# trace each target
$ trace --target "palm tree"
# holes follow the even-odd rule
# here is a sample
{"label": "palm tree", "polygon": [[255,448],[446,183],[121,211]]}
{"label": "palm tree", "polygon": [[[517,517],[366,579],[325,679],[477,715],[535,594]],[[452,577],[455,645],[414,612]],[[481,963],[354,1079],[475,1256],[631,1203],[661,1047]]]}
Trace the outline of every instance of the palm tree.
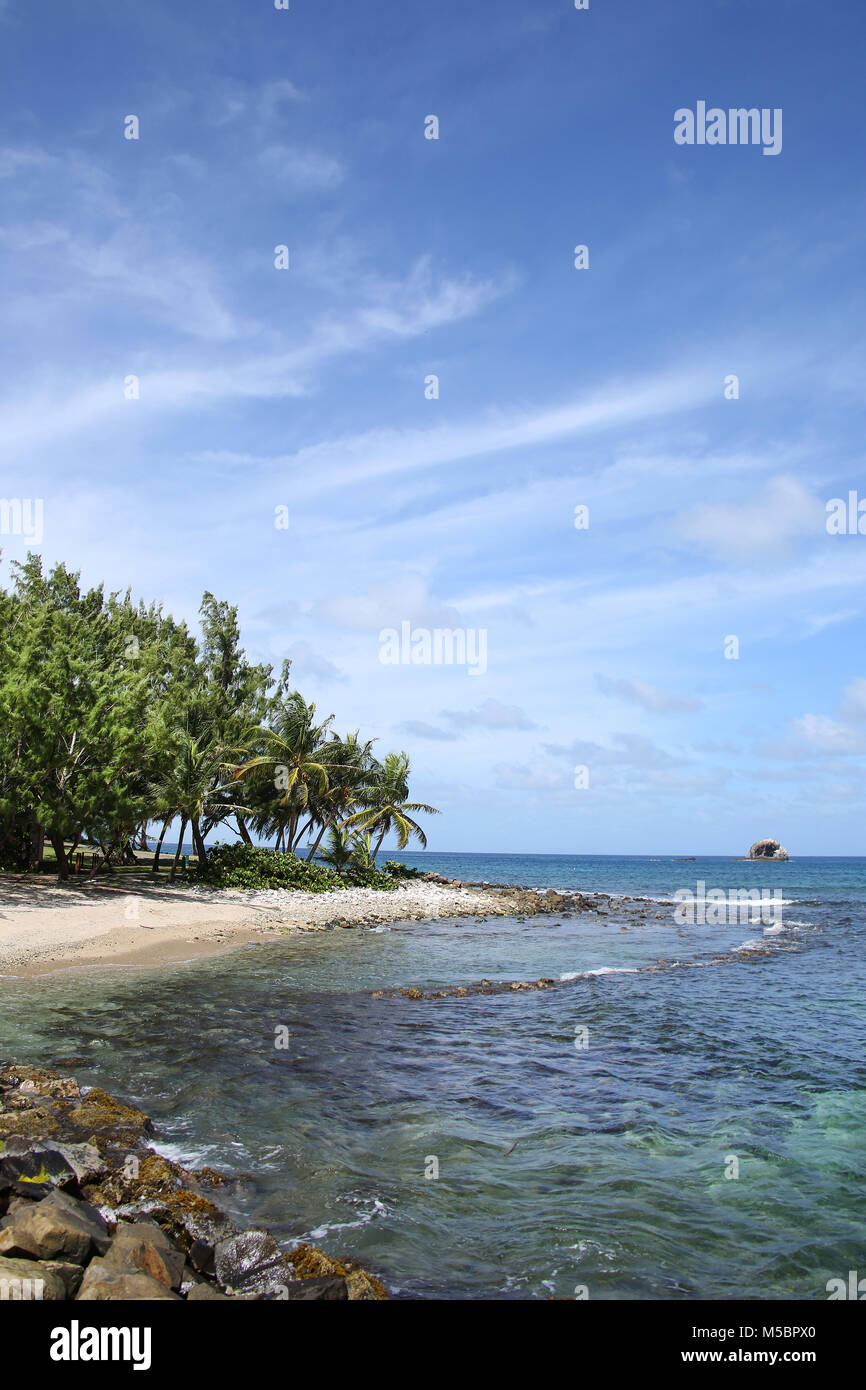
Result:
{"label": "palm tree", "polygon": [[425,833],[409,813],[440,814],[437,809],[427,804],[408,801],[408,779],[410,771],[409,756],[404,752],[393,752],[386,755],[383,763],[378,765],[378,775],[372,786],[365,792],[366,806],[348,817],[341,823],[343,827],[379,833],[371,858],[374,863],[385,836],[389,831],[396,830],[399,849],[403,850],[411,837],[417,839],[422,848],[426,848],[427,840]]}
{"label": "palm tree", "polygon": [[352,837],[349,831],[335,827],[331,827],[328,832],[328,837],[325,850],[319,854],[320,862],[332,868],[342,875],[352,862],[354,850],[352,844]]}
{"label": "palm tree", "polygon": [[190,825],[196,856],[201,864],[207,863],[205,836],[213,826],[231,814],[249,814],[248,809],[224,797],[231,785],[224,785],[229,768],[228,758],[238,750],[227,749],[219,742],[214,725],[190,713],[184,725],[173,730],[173,752],[166,781],[159,789],[160,812],[170,821],[180,816],[181,826],[178,844],[170,876],[175,877],[185,830]]}
{"label": "palm tree", "polygon": [[[334,714],[317,724],[315,703],[307,703],[298,692],[291,692],[275,713],[273,727],[260,727],[250,732],[248,741],[258,743],[264,751],[233,769],[233,780],[248,779],[254,782],[271,782],[276,791],[284,793],[275,803],[268,799],[256,815],[256,829],[278,829],[277,847],[293,852],[317,818],[321,801],[329,791],[329,774],[338,768],[342,745],[338,738],[327,738]],[[309,819],[300,825],[305,814]]]}
{"label": "palm tree", "polygon": [[367,804],[367,796],[374,781],[378,765],[372,754],[373,740],[361,741],[358,729],[341,740],[333,733],[330,738],[340,745],[329,755],[331,772],[330,784],[326,793],[320,797],[312,797],[310,806],[312,823],[320,828],[307,856],[308,861],[312,860],[326,831],[339,827],[342,818],[356,808]]}

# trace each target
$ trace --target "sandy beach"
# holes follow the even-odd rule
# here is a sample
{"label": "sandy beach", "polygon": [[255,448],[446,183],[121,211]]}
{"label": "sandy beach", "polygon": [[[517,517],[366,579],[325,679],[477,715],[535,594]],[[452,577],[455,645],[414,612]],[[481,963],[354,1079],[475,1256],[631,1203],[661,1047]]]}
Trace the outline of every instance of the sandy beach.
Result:
{"label": "sandy beach", "polygon": [[277,890],[205,890],[143,880],[105,880],[60,887],[55,881],[35,878],[0,881],[0,975],[32,976],[62,969],[103,965],[157,967],[220,954],[243,945],[306,931],[369,926],[401,920],[506,915],[548,910],[560,903],[527,891],[419,881],[402,884],[390,893],[364,887],[324,893]]}

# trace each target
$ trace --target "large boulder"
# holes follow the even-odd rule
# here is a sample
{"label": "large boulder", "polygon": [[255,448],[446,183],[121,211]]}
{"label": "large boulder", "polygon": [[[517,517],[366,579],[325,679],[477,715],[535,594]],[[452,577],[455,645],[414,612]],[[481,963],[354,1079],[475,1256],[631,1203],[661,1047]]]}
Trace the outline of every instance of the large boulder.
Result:
{"label": "large boulder", "polygon": [[168,1288],[179,1289],[186,1259],[183,1254],[157,1225],[146,1219],[132,1223],[120,1223],[104,1257],[104,1265],[124,1269],[128,1272],[141,1271],[156,1279]]}
{"label": "large boulder", "polygon": [[215,1251],[215,1270],[218,1283],[223,1289],[280,1296],[290,1276],[285,1258],[274,1238],[267,1231],[249,1230],[217,1244]]}
{"label": "large boulder", "polygon": [[0,1255],[41,1260],[61,1260],[82,1265],[94,1250],[102,1255],[109,1245],[108,1227],[95,1208],[55,1189],[40,1201],[18,1207],[0,1223]]}
{"label": "large boulder", "polygon": [[56,1265],[52,1268],[29,1259],[0,1257],[0,1301],[64,1301],[68,1295],[67,1284]]}
{"label": "large boulder", "polygon": [[161,1281],[144,1272],[110,1265],[106,1259],[96,1258],[88,1265],[76,1301],[140,1301],[179,1300],[179,1295],[175,1294]]}
{"label": "large boulder", "polygon": [[8,1187],[18,1196],[34,1199],[38,1199],[51,1193],[54,1188],[75,1188],[78,1184],[76,1172],[62,1152],[47,1145],[37,1144],[21,1153],[3,1154],[0,1158],[0,1186]]}
{"label": "large boulder", "polygon": [[776,840],[768,838],[755,842],[751,847],[747,856],[749,860],[767,859],[783,861],[788,861],[788,851]]}

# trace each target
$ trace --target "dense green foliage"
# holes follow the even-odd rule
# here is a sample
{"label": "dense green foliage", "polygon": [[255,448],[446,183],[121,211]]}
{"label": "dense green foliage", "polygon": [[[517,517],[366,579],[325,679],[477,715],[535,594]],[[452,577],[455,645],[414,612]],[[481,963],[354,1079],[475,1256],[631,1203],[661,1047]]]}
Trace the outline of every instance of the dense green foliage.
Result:
{"label": "dense green foliage", "polygon": [[[219,826],[236,833],[249,849],[254,835],[276,839],[276,849],[288,851],[280,886],[301,886],[298,863],[315,875],[331,872],[330,886],[347,881],[393,887],[393,874],[383,875],[374,862],[386,832],[393,830],[402,849],[411,837],[427,844],[413,813],[435,809],[409,800],[407,754],[390,753],[380,762],[357,731],[340,737],[290,682],[290,663],[284,662],[278,678],[270,666],[250,664],[241,646],[236,609],[204,593],[199,638],[155,604],[134,603],[129,592],[105,594],[102,586],[82,592],[77,575],[60,565],[44,575],[40,558],[32,553],[23,564],[13,564],[11,588],[0,590],[0,866],[25,869],[39,858],[43,834],[52,845],[61,879],[66,877],[76,847],[86,842],[98,851],[103,867],[133,859],[150,823],[162,826],[152,867],[158,868],[162,840],[172,823],[178,827],[178,847],[190,833],[203,879],[210,867],[205,838]],[[228,861],[217,855],[211,881],[226,873],[252,873],[257,887],[278,872],[262,859]],[[312,862],[326,833],[341,836],[346,859],[327,870]]]}
{"label": "dense green foliage", "polygon": [[209,886],[220,887],[271,889],[298,889],[309,892],[321,892],[340,887],[344,881],[337,873],[314,862],[307,862],[292,854],[240,843],[229,845],[219,845],[209,851],[207,862],[198,866],[195,880]]}
{"label": "dense green foliage", "polygon": [[417,868],[392,860],[388,860],[382,865],[382,870],[396,880],[407,880],[422,878],[422,871]]}
{"label": "dense green foliage", "polygon": [[289,852],[282,852],[241,843],[219,845],[209,851],[207,862],[198,866],[194,880],[208,886],[256,889],[294,889],[310,892],[321,892],[358,886],[367,886],[387,890],[396,888],[396,880],[391,874],[369,865],[356,869],[349,865],[342,874],[320,862],[304,860]]}

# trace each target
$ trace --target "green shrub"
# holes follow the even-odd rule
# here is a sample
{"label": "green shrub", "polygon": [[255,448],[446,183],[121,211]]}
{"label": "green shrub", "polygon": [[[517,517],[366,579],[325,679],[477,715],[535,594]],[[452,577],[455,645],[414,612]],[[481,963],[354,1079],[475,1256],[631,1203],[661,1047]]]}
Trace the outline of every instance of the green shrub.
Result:
{"label": "green shrub", "polygon": [[347,887],[346,882],[332,870],[313,862],[308,863],[294,855],[239,842],[231,845],[218,845],[209,851],[208,862],[195,868],[190,875],[193,880],[209,887],[259,889],[292,889],[309,892],[322,892]]}
{"label": "green shrub", "polygon": [[219,845],[210,850],[207,863],[191,869],[189,881],[217,888],[270,889],[291,889],[308,892],[322,892],[362,886],[390,892],[396,888],[395,876],[368,863],[351,863],[343,875],[316,861],[308,862],[294,855],[240,843],[229,845]]}
{"label": "green shrub", "polygon": [[421,877],[422,871],[417,868],[404,864],[398,861],[388,860],[383,864],[383,872],[396,880],[416,879]]}
{"label": "green shrub", "polygon": [[384,871],[377,869],[373,865],[359,864],[352,864],[347,868],[346,875],[352,886],[372,887],[380,890],[389,891],[395,890],[397,886],[396,881]]}

